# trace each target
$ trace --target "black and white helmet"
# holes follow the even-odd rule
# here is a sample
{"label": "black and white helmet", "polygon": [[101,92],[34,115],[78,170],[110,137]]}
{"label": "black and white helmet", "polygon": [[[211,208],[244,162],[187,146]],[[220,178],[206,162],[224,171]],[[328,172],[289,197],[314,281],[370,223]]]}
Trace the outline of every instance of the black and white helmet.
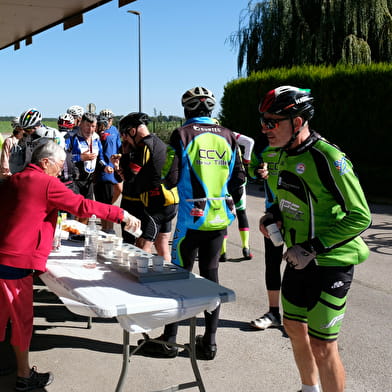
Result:
{"label": "black and white helmet", "polygon": [[206,88],[202,87],[195,87],[183,93],[182,100],[182,105],[186,110],[191,112],[200,110],[204,110],[210,112],[214,109],[216,102],[214,95],[211,91]]}
{"label": "black and white helmet", "polygon": [[102,109],[99,114],[99,115],[108,118],[106,119],[110,119],[114,117],[114,115],[113,110],[105,108],[107,109]]}
{"label": "black and white helmet", "polygon": [[67,110],[67,113],[72,115],[74,117],[82,117],[84,113],[84,111],[83,107],[76,105],[72,105],[74,106],[70,106]]}
{"label": "black and white helmet", "polygon": [[98,115],[97,119],[97,123],[98,127],[102,126],[106,129],[108,127],[109,121],[107,117],[100,114],[101,115]]}
{"label": "black and white helmet", "polygon": [[41,125],[42,115],[38,110],[34,108],[30,108],[21,114],[19,118],[19,124],[22,129],[31,128]]}
{"label": "black and white helmet", "polygon": [[11,121],[11,125],[14,130],[15,128],[20,126],[19,123],[19,117],[14,117]]}

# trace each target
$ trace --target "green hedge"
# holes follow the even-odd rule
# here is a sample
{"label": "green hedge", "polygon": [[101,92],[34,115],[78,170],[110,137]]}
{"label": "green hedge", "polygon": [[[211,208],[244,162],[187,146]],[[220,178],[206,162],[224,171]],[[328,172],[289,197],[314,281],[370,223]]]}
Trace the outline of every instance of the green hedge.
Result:
{"label": "green hedge", "polygon": [[292,85],[304,88],[310,88],[315,99],[315,115],[311,122],[311,127],[343,150],[353,162],[369,201],[392,202],[392,173],[390,161],[392,142],[392,116],[389,112],[392,108],[392,64],[373,64],[368,66],[353,66],[321,67],[311,66],[276,69],[255,73],[247,78],[240,78],[227,83],[221,103],[222,109],[220,116],[221,123],[231,129],[256,138],[261,130],[259,121],[258,104],[266,92],[281,85]]}

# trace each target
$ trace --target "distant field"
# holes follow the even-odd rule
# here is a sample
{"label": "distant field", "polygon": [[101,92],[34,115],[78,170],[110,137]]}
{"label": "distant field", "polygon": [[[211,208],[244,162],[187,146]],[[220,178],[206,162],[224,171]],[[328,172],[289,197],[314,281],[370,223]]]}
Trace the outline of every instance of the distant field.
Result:
{"label": "distant field", "polygon": [[[149,125],[150,132],[155,133],[165,142],[167,143],[170,135],[173,130],[181,125],[183,121],[166,121],[162,122],[152,121]],[[0,133],[5,134],[12,134],[12,129],[10,123],[10,121],[6,121],[0,120]],[[57,120],[45,120],[42,122],[46,125],[57,129]]]}
{"label": "distant field", "polygon": [[[12,134],[12,129],[10,121],[0,121],[0,133]],[[55,121],[44,121],[44,124],[50,127],[56,128],[57,130],[57,122]]]}

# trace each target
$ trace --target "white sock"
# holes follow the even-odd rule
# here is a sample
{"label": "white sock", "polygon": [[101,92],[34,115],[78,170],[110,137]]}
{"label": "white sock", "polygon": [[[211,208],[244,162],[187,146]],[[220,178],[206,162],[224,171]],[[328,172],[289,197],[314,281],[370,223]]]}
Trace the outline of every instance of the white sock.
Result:
{"label": "white sock", "polygon": [[301,391],[304,392],[321,392],[318,384],[314,385],[308,385],[302,384],[302,388]]}

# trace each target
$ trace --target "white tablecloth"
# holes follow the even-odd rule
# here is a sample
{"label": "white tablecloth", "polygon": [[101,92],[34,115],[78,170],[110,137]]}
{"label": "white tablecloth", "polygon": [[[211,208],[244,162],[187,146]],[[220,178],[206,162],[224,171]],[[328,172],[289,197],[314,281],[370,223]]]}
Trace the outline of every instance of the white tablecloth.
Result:
{"label": "white tablecloth", "polygon": [[103,264],[97,264],[97,268],[91,269],[83,267],[81,244],[68,243],[62,245],[59,251],[50,255],[47,265],[47,271],[40,276],[49,289],[59,296],[68,309],[74,313],[85,316],[111,318],[116,316],[123,329],[133,333],[146,332],[172,322],[191,318],[205,310],[210,311],[214,309],[222,302],[230,302],[235,300],[235,293],[231,290],[193,274],[187,279],[162,281],[146,283],[139,283],[136,279],[113,270]]}

